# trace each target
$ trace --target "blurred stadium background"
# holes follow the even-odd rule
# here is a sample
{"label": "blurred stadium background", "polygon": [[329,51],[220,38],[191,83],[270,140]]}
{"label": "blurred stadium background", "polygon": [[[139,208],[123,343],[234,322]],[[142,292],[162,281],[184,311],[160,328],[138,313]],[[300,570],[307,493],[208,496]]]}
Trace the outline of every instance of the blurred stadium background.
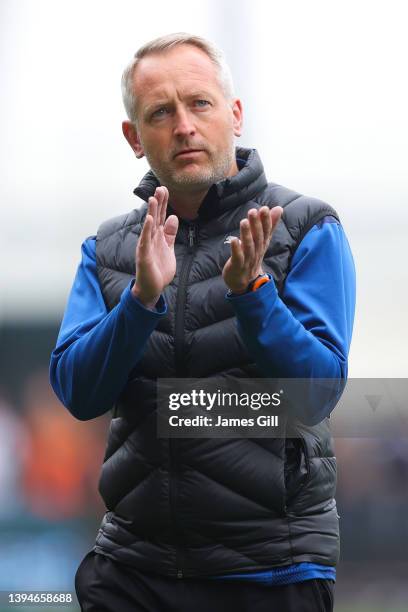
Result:
{"label": "blurred stadium background", "polygon": [[[157,0],[154,6],[128,1],[2,0],[0,7],[1,142],[0,149],[2,219],[0,237],[3,248],[0,287],[0,591],[35,590],[73,591],[73,578],[79,562],[91,547],[104,509],[96,489],[110,415],[85,423],[74,420],[53,395],[48,383],[48,363],[80,254],[80,244],[105,218],[124,212],[137,204],[131,191],[146,170],[144,162],[136,163],[121,134],[122,111],[119,83],[122,69],[139,45],[166,32],[188,30],[211,38],[226,51],[244,107],[246,124],[241,144],[259,148],[269,179],[330,202],[339,210],[354,254],[358,278],[358,305],[350,363],[350,377],[407,377],[407,288],[406,243],[408,186],[406,173],[407,99],[406,65],[407,47],[403,2],[391,2],[260,1],[190,2]],[[336,612],[402,612],[408,610],[407,562],[408,536],[408,438],[336,438],[339,468],[338,507],[341,516],[342,550],[336,589]]]}

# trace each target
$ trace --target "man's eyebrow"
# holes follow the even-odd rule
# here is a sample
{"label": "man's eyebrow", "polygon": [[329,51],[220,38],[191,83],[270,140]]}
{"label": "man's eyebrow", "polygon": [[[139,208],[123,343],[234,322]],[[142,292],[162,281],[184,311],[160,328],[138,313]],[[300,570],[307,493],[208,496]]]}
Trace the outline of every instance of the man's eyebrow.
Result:
{"label": "man's eyebrow", "polygon": [[186,97],[191,98],[204,98],[202,97],[209,98],[213,98],[213,96],[208,92],[204,90],[198,90],[188,94]]}
{"label": "man's eyebrow", "polygon": [[163,99],[159,99],[152,102],[143,107],[143,112],[146,114],[159,107],[164,106],[169,104],[169,100],[164,98]]}

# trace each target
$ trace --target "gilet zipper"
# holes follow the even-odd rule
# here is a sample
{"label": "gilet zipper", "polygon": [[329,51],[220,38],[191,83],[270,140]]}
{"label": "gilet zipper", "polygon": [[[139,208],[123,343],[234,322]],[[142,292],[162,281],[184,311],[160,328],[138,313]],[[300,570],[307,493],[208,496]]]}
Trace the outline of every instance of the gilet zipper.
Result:
{"label": "gilet zipper", "polygon": [[[188,247],[186,255],[183,259],[180,273],[175,316],[175,352],[176,376],[182,377],[184,370],[184,360],[183,356],[184,334],[184,322],[185,306],[187,290],[187,283],[194,255],[196,244],[196,225],[192,223],[187,223],[187,229]],[[170,506],[173,523],[175,525],[177,534],[181,533],[179,526],[176,508],[177,500],[177,473],[178,469],[177,456],[178,439],[174,438],[169,438],[170,464]],[[178,579],[183,579],[181,540],[180,542],[179,536],[176,547],[176,575]]]}

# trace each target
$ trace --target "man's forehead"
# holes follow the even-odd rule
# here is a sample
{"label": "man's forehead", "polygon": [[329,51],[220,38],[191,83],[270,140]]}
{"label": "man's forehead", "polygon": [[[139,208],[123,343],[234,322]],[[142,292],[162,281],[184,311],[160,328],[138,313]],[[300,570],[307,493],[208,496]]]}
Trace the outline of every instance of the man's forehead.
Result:
{"label": "man's forehead", "polygon": [[217,84],[217,70],[211,60],[205,52],[191,45],[183,44],[161,53],[152,53],[141,59],[135,69],[133,77],[133,82],[136,89],[136,98],[147,91],[166,89],[166,85],[178,84],[187,86],[190,81],[194,88],[204,82]]}

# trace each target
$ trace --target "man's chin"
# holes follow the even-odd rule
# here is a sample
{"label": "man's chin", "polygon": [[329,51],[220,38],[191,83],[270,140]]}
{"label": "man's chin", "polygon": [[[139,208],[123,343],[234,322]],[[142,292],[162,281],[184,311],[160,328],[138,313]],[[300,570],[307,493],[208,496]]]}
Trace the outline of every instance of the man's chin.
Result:
{"label": "man's chin", "polygon": [[189,168],[184,168],[182,172],[178,172],[173,175],[172,180],[174,186],[188,186],[198,188],[207,188],[212,185],[214,181],[212,173],[208,172],[203,172],[202,169],[195,168],[191,168],[192,164]]}

